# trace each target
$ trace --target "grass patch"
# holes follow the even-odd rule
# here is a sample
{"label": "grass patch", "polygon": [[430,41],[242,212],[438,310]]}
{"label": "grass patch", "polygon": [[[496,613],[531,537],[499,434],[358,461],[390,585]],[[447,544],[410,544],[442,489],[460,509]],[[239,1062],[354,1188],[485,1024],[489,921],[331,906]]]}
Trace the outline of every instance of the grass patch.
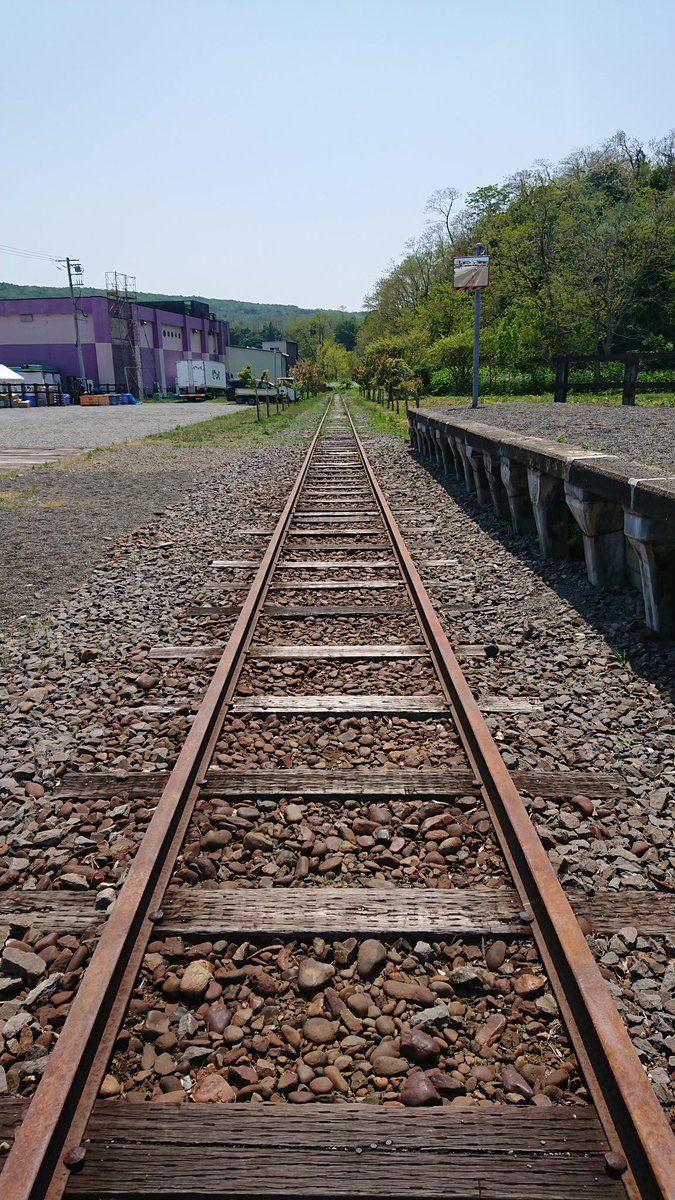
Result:
{"label": "grass patch", "polygon": [[40,499],[37,493],[37,484],[32,484],[27,488],[14,491],[0,491],[0,511],[15,511],[21,509],[59,510],[64,509],[94,509],[93,502],[86,500],[72,500],[68,498]]}
{"label": "grass patch", "polygon": [[10,490],[0,491],[0,510],[14,510],[35,503],[36,499],[37,487],[35,484],[30,484],[26,488],[19,490]]}
{"label": "grass patch", "polygon": [[405,406],[401,405],[400,411],[391,410],[376,403],[351,393],[348,397],[348,404],[354,418],[362,417],[363,432],[370,435],[393,435],[407,439],[409,435],[408,421]]}
{"label": "grass patch", "polygon": [[203,448],[253,447],[292,442],[302,442],[314,433],[328,401],[328,396],[319,396],[288,407],[277,415],[272,404],[270,418],[266,416],[265,405],[261,405],[262,420],[257,422],[255,407],[231,415],[215,417],[198,423],[151,435],[143,441],[160,444],[174,449]]}

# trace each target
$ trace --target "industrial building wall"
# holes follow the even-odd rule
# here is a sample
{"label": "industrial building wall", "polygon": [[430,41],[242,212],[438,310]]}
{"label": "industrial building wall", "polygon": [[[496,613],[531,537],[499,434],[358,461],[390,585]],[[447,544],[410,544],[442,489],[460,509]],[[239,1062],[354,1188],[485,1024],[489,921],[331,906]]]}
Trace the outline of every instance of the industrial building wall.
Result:
{"label": "industrial building wall", "polygon": [[[114,386],[114,370],[112,346],[108,343],[96,345],[97,377],[90,376],[97,385]],[[80,372],[76,370],[75,372],[76,376]]]}
{"label": "industrial building wall", "polygon": [[[74,322],[69,298],[34,298],[0,302],[0,361],[13,367],[28,362],[47,364],[57,369],[65,382],[68,376],[79,377],[79,365],[75,342]],[[100,382],[107,383],[112,377],[108,372],[110,365],[104,351],[108,334],[107,301],[101,297],[81,297],[78,302],[79,326],[86,376],[96,384]],[[105,377],[101,378],[100,370],[105,366]]]}
{"label": "industrial building wall", "polygon": [[[140,383],[142,391],[149,393],[158,388],[171,391],[175,388],[176,362],[185,357],[204,358],[224,362],[228,338],[228,323],[132,302],[133,339],[125,339],[119,316],[111,320],[109,299],[105,296],[85,297],[78,301],[79,322],[86,376],[96,385],[115,386],[126,391],[127,380]],[[80,376],[70,298],[41,297],[22,300],[0,301],[0,361],[11,367],[30,361],[54,366],[63,376]]]}

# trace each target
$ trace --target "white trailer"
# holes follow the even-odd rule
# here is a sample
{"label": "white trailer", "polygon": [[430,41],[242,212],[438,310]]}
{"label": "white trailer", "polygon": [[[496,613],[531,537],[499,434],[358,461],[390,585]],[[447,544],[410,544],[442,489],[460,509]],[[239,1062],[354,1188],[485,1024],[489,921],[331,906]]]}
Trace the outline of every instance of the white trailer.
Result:
{"label": "white trailer", "polygon": [[237,378],[246,365],[250,365],[253,373],[257,378],[261,377],[264,371],[268,372],[269,379],[272,384],[276,384],[279,378],[287,376],[288,372],[288,356],[277,350],[266,350],[250,347],[240,347],[228,346],[226,352],[227,364],[230,375]]}
{"label": "white trailer", "polygon": [[228,385],[227,369],[224,363],[208,360],[194,359],[192,360],[179,360],[176,364],[176,390],[178,394],[207,394],[225,392]]}

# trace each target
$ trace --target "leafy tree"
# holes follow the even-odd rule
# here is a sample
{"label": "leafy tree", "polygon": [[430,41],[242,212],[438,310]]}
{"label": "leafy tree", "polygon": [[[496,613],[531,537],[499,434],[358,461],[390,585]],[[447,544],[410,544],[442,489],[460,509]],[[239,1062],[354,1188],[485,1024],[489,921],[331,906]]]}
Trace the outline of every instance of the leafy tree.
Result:
{"label": "leafy tree", "polygon": [[294,365],[293,376],[296,387],[306,396],[310,396],[323,389],[325,385],[325,376],[318,366],[306,359],[301,359]]}
{"label": "leafy tree", "polygon": [[487,184],[470,193],[458,213],[455,189],[441,188],[430,197],[426,211],[432,218],[422,235],[409,241],[401,257],[377,281],[365,301],[366,315],[358,330],[356,346],[360,362],[353,375],[368,392],[382,386],[375,361],[382,355],[402,358],[429,385],[432,375],[454,389],[466,390],[473,307],[469,297],[453,289],[453,256],[473,253],[475,244],[482,241],[491,257],[491,286],[483,297],[483,352],[490,365],[519,369],[549,362],[557,352],[605,352],[671,344],[675,313],[675,130],[646,147],[621,130],[601,146],[574,152],[556,166],[541,162],[497,184]]}
{"label": "leafy tree", "polygon": [[451,217],[454,205],[459,199],[461,194],[453,187],[446,187],[434,191],[427,201],[425,212],[432,214],[432,227],[441,240],[446,239],[451,245],[454,241],[454,235]]}
{"label": "leafy tree", "polygon": [[358,330],[358,323],[354,314],[346,313],[343,317],[339,318],[336,322],[333,329],[335,341],[349,351],[353,350],[356,345]]}

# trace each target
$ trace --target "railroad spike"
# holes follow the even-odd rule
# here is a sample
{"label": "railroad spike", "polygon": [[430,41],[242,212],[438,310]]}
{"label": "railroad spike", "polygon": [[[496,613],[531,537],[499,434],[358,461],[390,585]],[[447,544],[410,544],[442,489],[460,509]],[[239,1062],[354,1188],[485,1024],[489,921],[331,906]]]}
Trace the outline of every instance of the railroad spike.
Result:
{"label": "railroad spike", "polygon": [[86,1157],[87,1149],[82,1143],[67,1150],[63,1157],[63,1163],[70,1171],[74,1171],[80,1168],[83,1164]]}
{"label": "railroad spike", "polygon": [[604,1155],[606,1173],[612,1178],[618,1179],[627,1171],[628,1167],[627,1161],[620,1152],[610,1151]]}

